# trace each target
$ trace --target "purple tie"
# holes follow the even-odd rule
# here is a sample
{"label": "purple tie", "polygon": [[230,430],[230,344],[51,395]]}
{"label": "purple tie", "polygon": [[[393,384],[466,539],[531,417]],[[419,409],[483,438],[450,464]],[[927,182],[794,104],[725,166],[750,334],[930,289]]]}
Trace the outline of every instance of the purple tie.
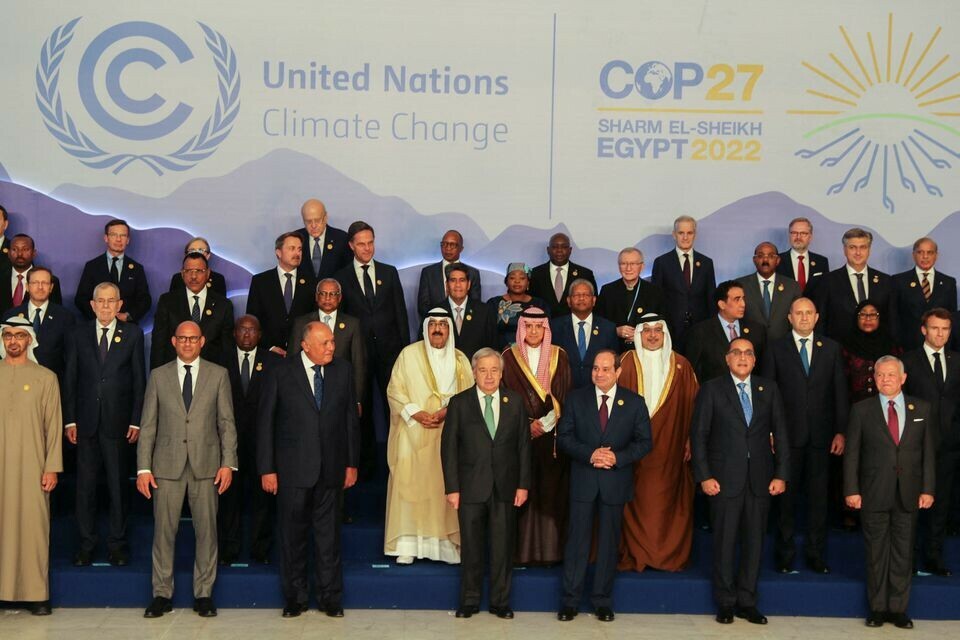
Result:
{"label": "purple tie", "polygon": [[606,395],[601,395],[601,405],[599,409],[599,420],[601,432],[605,432],[608,421],[609,416],[607,404],[608,396]]}

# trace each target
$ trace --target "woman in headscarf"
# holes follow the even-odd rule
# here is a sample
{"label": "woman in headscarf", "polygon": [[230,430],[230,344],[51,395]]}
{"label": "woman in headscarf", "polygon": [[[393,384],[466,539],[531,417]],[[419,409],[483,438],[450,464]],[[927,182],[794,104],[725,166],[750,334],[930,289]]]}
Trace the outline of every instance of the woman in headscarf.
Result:
{"label": "woman in headscarf", "polygon": [[842,344],[842,355],[844,360],[845,372],[848,378],[851,404],[867,398],[876,396],[878,392],[873,379],[873,369],[875,361],[884,355],[900,356],[903,352],[895,343],[886,324],[886,319],[881,317],[877,306],[868,299],[861,302],[856,308],[854,316],[854,327]]}
{"label": "woman in headscarf", "polygon": [[688,564],[692,541],[694,483],[689,461],[690,457],[689,435],[695,400],[699,387],[693,368],[683,356],[673,351],[670,333],[663,318],[655,314],[645,314],[635,329],[634,349],[623,354],[618,384],[644,396],[650,415],[654,450],[634,465],[635,494],[633,500],[625,505],[620,554],[619,569],[641,571],[647,567],[668,571],[679,571]]}
{"label": "woman in headscarf", "polygon": [[507,290],[505,294],[491,298],[486,302],[492,309],[496,317],[496,323],[500,351],[514,345],[519,315],[522,311],[530,307],[536,307],[540,309],[547,309],[546,303],[542,299],[532,296],[528,293],[529,287],[529,270],[525,263],[518,262],[508,264],[506,275],[504,280]]}
{"label": "woman in headscarf", "polygon": [[562,348],[553,345],[548,315],[539,307],[529,307],[519,314],[515,344],[504,352],[503,384],[522,395],[529,416],[532,458],[529,497],[520,514],[518,527],[519,533],[516,548],[516,563],[521,564],[551,565],[562,561],[569,491],[569,461],[556,447],[556,425],[560,417],[563,403],[571,386],[571,374],[566,353]]}

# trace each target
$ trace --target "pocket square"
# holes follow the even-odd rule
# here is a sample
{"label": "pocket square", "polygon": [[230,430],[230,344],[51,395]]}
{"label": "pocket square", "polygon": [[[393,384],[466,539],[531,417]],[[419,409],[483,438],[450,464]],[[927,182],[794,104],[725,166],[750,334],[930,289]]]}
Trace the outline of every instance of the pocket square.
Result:
{"label": "pocket square", "polygon": [[914,417],[913,422],[921,422],[925,420],[922,418],[915,418]]}

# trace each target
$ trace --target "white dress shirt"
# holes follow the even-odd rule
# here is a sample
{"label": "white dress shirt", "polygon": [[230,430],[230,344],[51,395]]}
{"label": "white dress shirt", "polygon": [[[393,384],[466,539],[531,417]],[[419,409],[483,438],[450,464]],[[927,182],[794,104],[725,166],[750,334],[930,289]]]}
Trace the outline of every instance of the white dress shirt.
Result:
{"label": "white dress shirt", "polygon": [[790,255],[791,264],[793,269],[794,279],[797,280],[798,276],[799,261],[798,257],[802,255],[804,258],[805,279],[809,282],[811,275],[811,268],[809,251],[802,254],[791,248]]}
{"label": "white dress shirt", "polygon": [[812,332],[807,336],[802,336],[792,329],[791,333],[798,353],[799,354],[802,346],[800,341],[802,337],[807,340],[806,344],[806,348],[808,360],[808,364],[812,367],[812,362],[814,338],[814,333]]}
{"label": "white dress shirt", "polygon": [[183,389],[186,372],[185,365],[189,364],[191,367],[191,379],[192,383],[191,388],[191,392],[195,392],[198,378],[198,374],[200,366],[200,358],[198,357],[193,361],[189,363],[185,363],[179,357],[176,359],[177,365],[178,384],[181,390]]}
{"label": "white dress shirt", "polygon": [[[363,266],[355,257],[353,261],[354,270],[360,286],[361,291],[366,292],[364,287]],[[376,294],[377,284],[374,260],[371,259],[367,264],[369,267],[368,272],[371,282],[373,285],[374,289],[373,293]]]}
{"label": "white dress shirt", "polygon": [[[500,397],[499,388],[491,394],[493,398],[492,406],[494,417],[494,423],[499,426],[500,410]],[[481,415],[484,415],[486,404],[485,396],[488,395],[477,386],[477,394],[480,406]]]}
{"label": "white dress shirt", "polygon": [[[307,376],[310,387],[315,397],[316,391],[314,383],[315,372],[313,368],[315,365],[309,358],[305,352],[301,351],[300,355],[302,364],[304,368],[305,373]],[[323,377],[325,373],[325,367],[321,365],[321,377]]]}
{"label": "white dress shirt", "polygon": [[22,276],[22,286],[23,298],[26,299],[28,295],[27,284],[28,286],[28,275],[33,267],[32,265],[20,274],[15,268],[11,268],[11,297],[18,283],[18,276]]}
{"label": "white dress shirt", "polygon": [[33,322],[36,311],[38,308],[40,311],[41,323],[47,316],[47,311],[49,304],[49,298],[39,306],[36,306],[31,300],[27,306],[27,320]]}
{"label": "white dress shirt", "polygon": [[249,354],[249,360],[248,360],[251,373],[251,377],[255,362],[254,362],[256,354],[256,347],[249,351],[245,351],[238,347],[237,346],[236,350],[238,362],[238,371],[242,370],[243,363],[245,354]]}
{"label": "white dress shirt", "polygon": [[[291,275],[290,280],[292,289],[292,295],[295,297],[297,285],[297,273],[296,269],[288,272],[283,270],[278,264],[277,271],[280,287],[281,294],[283,293],[287,280],[285,274],[289,273]],[[192,297],[190,301],[192,307]]]}
{"label": "white dress shirt", "polygon": [[592,311],[587,317],[582,320],[575,315],[571,314],[573,329],[573,334],[575,342],[577,342],[579,333],[580,322],[584,322],[583,326],[586,340],[585,343],[587,349],[589,347],[592,334],[593,322],[593,316]]}
{"label": "white dress shirt", "polygon": [[[741,380],[731,373],[731,377],[735,385],[745,383],[744,390],[747,396],[750,400],[751,406],[753,406],[752,392],[751,383],[751,376],[749,375],[743,380]],[[735,386],[735,390],[739,400],[740,391],[740,386]]]}
{"label": "white dress shirt", "polygon": [[935,272],[934,268],[929,269],[928,271],[924,271],[918,267],[915,267],[918,282],[922,284],[923,278],[923,274],[926,273],[927,275],[930,288],[932,294],[934,288]]}
{"label": "white dress shirt", "polygon": [[[858,279],[856,276],[857,272],[847,263],[846,268],[848,275],[848,279],[852,288],[854,296],[858,303],[862,302],[862,300],[857,299],[858,291]],[[869,298],[870,288],[868,267],[865,266],[862,272],[863,276],[862,280],[866,298]]]}
{"label": "white dress shirt", "polygon": [[692,272],[695,267],[694,250],[692,247],[686,251],[681,250],[678,246],[675,249],[679,262],[681,270],[682,271],[684,263],[684,256],[685,254],[689,256],[689,259],[691,271],[691,278],[692,276]]}
{"label": "white dress shirt", "polygon": [[324,322],[325,317],[329,316],[329,321],[324,324],[327,324],[332,331],[334,331],[336,324],[338,310],[336,309],[329,313],[329,314],[323,311],[318,309],[318,318],[320,322]]}
{"label": "white dress shirt", "polygon": [[733,324],[736,333],[738,337],[742,337],[741,327],[739,319],[731,320],[729,321],[722,317],[722,315],[718,314],[717,317],[722,326],[723,332],[727,338],[728,342],[732,341],[729,336],[729,329],[728,325]]}
{"label": "white dress shirt", "polygon": [[617,385],[615,384],[609,389],[611,390],[605,392],[595,385],[596,400],[598,413],[603,402],[602,395],[607,395],[607,400],[608,418],[612,413],[612,409],[616,393]]}
{"label": "white dress shirt", "polygon": [[198,302],[201,313],[206,307],[207,287],[202,287],[200,291],[196,293],[192,292],[189,288],[185,288],[188,306],[188,310],[192,311],[194,303],[194,296],[198,297]]}
{"label": "white dress shirt", "polygon": [[569,267],[570,263],[568,262],[561,266],[556,265],[550,261],[549,265],[550,273],[550,285],[553,287],[556,277],[558,269],[561,274],[562,287],[565,290],[568,281]]}
{"label": "white dress shirt", "polygon": [[932,371],[934,371],[934,361],[933,354],[937,353],[941,354],[939,358],[943,374],[944,380],[945,380],[947,371],[946,360],[944,349],[937,351],[933,350],[925,341],[923,344],[923,348]]}

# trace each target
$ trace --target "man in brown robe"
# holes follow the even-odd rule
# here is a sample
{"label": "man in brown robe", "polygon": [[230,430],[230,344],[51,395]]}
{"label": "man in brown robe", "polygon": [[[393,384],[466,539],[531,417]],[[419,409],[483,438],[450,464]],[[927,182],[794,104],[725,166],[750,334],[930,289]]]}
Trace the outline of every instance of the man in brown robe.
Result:
{"label": "man in brown robe", "polygon": [[521,394],[530,420],[531,449],[532,457],[529,498],[520,515],[515,559],[517,563],[547,565],[562,561],[569,495],[569,461],[556,447],[556,426],[565,397],[571,386],[571,373],[566,353],[562,348],[552,345],[549,317],[543,310],[531,306],[520,314],[515,345],[504,351],[503,385]]}
{"label": "man in brown robe", "polygon": [[35,343],[32,326],[27,320],[15,317],[3,322],[0,370],[0,502],[0,601],[25,602],[33,615],[50,615],[49,588],[50,493],[57,485],[57,474],[62,471],[62,420],[60,395],[56,374],[36,363],[32,354]]}
{"label": "man in brown robe", "polygon": [[619,569],[641,571],[648,567],[668,571],[679,571],[686,567],[691,552],[694,485],[689,463],[690,457],[689,433],[695,400],[699,385],[690,363],[681,355],[673,351],[668,327],[660,315],[646,314],[636,328],[636,349],[622,355],[619,384],[644,396],[651,418],[653,450],[634,465],[635,498],[625,506],[620,554]]}

